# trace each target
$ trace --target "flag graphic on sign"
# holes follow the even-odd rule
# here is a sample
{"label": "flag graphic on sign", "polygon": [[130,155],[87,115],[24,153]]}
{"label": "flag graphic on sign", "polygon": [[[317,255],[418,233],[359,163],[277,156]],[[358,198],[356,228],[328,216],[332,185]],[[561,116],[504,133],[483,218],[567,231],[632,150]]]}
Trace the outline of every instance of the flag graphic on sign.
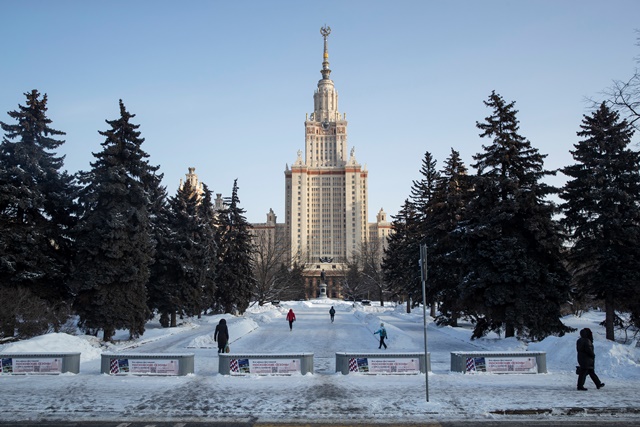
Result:
{"label": "flag graphic on sign", "polygon": [[467,358],[466,363],[466,372],[476,372],[476,369],[475,358],[469,357],[471,358]]}
{"label": "flag graphic on sign", "polygon": [[117,374],[128,373],[130,372],[129,367],[129,360],[127,359],[121,359],[114,358],[110,359],[110,374]]}
{"label": "flag graphic on sign", "polygon": [[486,372],[487,370],[485,357],[476,357],[474,358],[467,358],[466,365],[466,372]]}
{"label": "flag graphic on sign", "polygon": [[356,359],[354,358],[350,358],[349,361],[349,372],[358,372],[358,368]]}
{"label": "flag graphic on sign", "polygon": [[0,363],[2,368],[2,373],[6,373],[10,374],[13,373],[13,363],[12,358],[3,358]]}
{"label": "flag graphic on sign", "polygon": [[118,374],[119,372],[119,368],[118,359],[112,359],[114,358],[110,359],[110,374]]}
{"label": "flag graphic on sign", "polygon": [[236,373],[239,371],[238,363],[237,359],[231,359],[230,362],[230,371]]}

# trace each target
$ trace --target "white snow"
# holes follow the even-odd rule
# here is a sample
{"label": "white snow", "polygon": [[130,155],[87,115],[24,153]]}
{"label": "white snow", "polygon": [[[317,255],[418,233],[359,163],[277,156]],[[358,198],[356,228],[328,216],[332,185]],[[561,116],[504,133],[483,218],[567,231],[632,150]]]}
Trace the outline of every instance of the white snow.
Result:
{"label": "white snow", "polygon": [[[598,391],[587,378],[587,392],[576,391],[575,346],[578,332],[529,344],[513,339],[502,339],[495,335],[471,341],[470,324],[457,327],[438,327],[428,319],[428,350],[431,354],[432,370],[428,377],[429,399],[427,403],[425,375],[343,375],[334,371],[336,352],[361,353],[385,353],[378,349],[378,336],[373,334],[383,321],[389,336],[387,353],[424,352],[422,309],[407,315],[404,307],[368,306],[327,299],[311,301],[282,302],[280,306],[252,306],[244,316],[218,315],[186,319],[176,328],[161,328],[156,321],[149,323],[143,337],[129,342],[127,331],[118,331],[114,344],[104,344],[94,337],[53,333],[27,340],[0,346],[0,353],[81,352],[80,374],[44,375],[0,375],[0,385],[4,398],[0,421],[153,421],[304,422],[415,422],[457,420],[521,420],[525,419],[558,420],[640,420],[640,350],[634,343],[624,344],[604,340],[603,313],[593,312],[563,318],[565,324],[578,329],[588,327],[594,330],[597,373],[606,386]],[[217,346],[213,339],[214,326],[224,317],[229,327],[231,353],[278,355],[292,353],[314,353],[314,374],[278,376],[227,376],[218,374]],[[450,371],[450,352],[521,351],[545,351],[548,374],[463,374]],[[195,374],[177,377],[139,376],[113,376],[100,373],[100,354],[107,353],[174,354],[195,354]],[[290,332],[285,316],[291,307],[298,318]],[[332,304],[336,310],[335,323],[331,323],[328,311]]]}

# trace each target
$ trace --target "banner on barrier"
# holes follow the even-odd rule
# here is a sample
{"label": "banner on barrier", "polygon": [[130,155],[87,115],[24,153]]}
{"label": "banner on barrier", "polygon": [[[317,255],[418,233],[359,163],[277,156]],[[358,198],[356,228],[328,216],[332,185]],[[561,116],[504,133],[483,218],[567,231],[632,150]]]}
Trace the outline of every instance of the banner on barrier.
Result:
{"label": "banner on barrier", "polygon": [[301,371],[300,359],[256,359],[244,358],[242,359],[230,359],[230,373],[233,375],[251,374],[274,375],[283,374],[285,375]]}
{"label": "banner on barrier", "polygon": [[0,361],[0,374],[16,374],[39,373],[46,373],[57,374],[62,373],[62,358],[2,358]]}
{"label": "banner on barrier", "polygon": [[179,375],[179,361],[175,359],[142,359],[120,358],[110,358],[110,374],[124,374],[157,375]]}
{"label": "banner on barrier", "polygon": [[477,372],[500,373],[538,373],[537,361],[535,357],[468,357],[466,361],[466,372],[470,373]]}
{"label": "banner on barrier", "polygon": [[349,372],[367,373],[374,374],[416,374],[420,373],[420,364],[418,358],[368,358],[351,358],[349,361]]}

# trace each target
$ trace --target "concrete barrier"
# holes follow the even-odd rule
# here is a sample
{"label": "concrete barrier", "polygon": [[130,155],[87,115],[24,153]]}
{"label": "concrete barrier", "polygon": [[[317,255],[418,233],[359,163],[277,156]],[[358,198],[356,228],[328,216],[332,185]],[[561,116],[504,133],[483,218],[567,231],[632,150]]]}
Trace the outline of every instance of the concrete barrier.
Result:
{"label": "concrete barrier", "polygon": [[246,375],[250,374],[267,375],[289,375],[298,372],[302,374],[313,373],[313,353],[271,354],[241,354],[221,353],[219,356],[219,373],[223,375]]}
{"label": "concrete barrier", "polygon": [[118,375],[145,375],[182,376],[194,373],[194,354],[137,354],[133,353],[125,354],[116,353],[116,354],[103,353],[101,356],[101,371],[103,374]]}
{"label": "concrete barrier", "polygon": [[80,359],[80,353],[69,353],[65,352],[59,353],[0,353],[0,375],[31,374],[44,374],[79,373]]}
{"label": "concrete barrier", "polygon": [[336,372],[340,372],[345,375],[351,373],[380,374],[415,374],[429,372],[431,368],[430,353],[427,353],[426,362],[424,352],[408,353],[350,353],[340,352],[336,354]]}
{"label": "concrete barrier", "polygon": [[533,352],[525,351],[523,352],[451,352],[451,371],[467,373],[478,372],[501,373],[547,373],[546,360],[546,352]]}

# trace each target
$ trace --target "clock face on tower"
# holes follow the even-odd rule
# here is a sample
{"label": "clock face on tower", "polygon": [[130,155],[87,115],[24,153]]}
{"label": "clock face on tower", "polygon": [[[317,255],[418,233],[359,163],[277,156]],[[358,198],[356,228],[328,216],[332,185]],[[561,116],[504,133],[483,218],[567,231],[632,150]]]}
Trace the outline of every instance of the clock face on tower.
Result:
{"label": "clock face on tower", "polygon": [[325,131],[326,130],[329,128],[329,124],[328,120],[325,119],[322,123],[322,127]]}

